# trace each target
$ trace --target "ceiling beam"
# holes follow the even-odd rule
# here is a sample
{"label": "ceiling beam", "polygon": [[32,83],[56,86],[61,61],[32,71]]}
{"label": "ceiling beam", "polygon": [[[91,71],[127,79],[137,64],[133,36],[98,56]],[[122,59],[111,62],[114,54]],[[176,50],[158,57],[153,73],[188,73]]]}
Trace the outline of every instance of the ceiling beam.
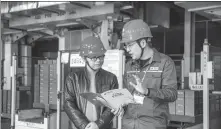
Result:
{"label": "ceiling beam", "polygon": [[45,8],[37,8],[43,11],[45,11],[51,13],[59,14],[59,12],[49,9]]}
{"label": "ceiling beam", "polygon": [[86,8],[91,9],[91,7],[89,6],[78,2],[70,1],[71,4],[75,5]]}
{"label": "ceiling beam", "polygon": [[221,8],[221,5],[214,5],[212,6],[207,6],[205,7],[193,8],[187,10],[191,12],[199,11],[212,9]]}
{"label": "ceiling beam", "polygon": [[[221,8],[221,3],[220,1],[216,2],[209,2],[211,1],[203,2],[194,2],[190,1],[192,2],[174,2],[174,4],[183,8],[187,11],[192,12],[198,13],[197,14],[205,17],[206,18],[211,19],[209,20],[216,19],[219,17],[215,15],[213,15],[211,14],[206,12],[207,9],[207,11],[209,10],[218,9],[216,8]],[[215,21],[220,24],[221,24],[221,22],[219,21]]]}
{"label": "ceiling beam", "polygon": [[208,2],[210,1],[204,2],[194,2],[190,1],[192,2],[174,2],[175,4],[176,5],[181,7],[189,11],[202,11],[204,10],[216,8],[221,6],[221,2]]}
{"label": "ceiling beam", "polygon": [[37,16],[33,16],[29,18],[22,18],[10,19],[9,22],[9,27],[18,27],[20,28],[30,26],[37,26],[41,24],[55,24],[64,22],[68,20],[74,20],[82,18],[97,17],[95,18],[99,20],[106,19],[106,16],[109,15],[115,14],[117,10],[116,9],[114,4],[104,4],[106,5],[92,7],[91,9],[87,9],[83,8],[79,9],[76,10],[76,13],[72,14],[71,12],[71,14],[67,12],[63,14],[52,14],[48,15],[44,14]]}
{"label": "ceiling beam", "polygon": [[100,25],[98,21],[90,19],[84,18],[80,18],[82,19],[77,19],[76,22],[77,22],[84,25],[93,30],[94,29],[99,25]]}
{"label": "ceiling beam", "polygon": [[14,17],[12,16],[21,17],[31,17],[31,15],[25,14],[23,14],[19,12],[14,12],[9,14],[13,15],[11,16]]}

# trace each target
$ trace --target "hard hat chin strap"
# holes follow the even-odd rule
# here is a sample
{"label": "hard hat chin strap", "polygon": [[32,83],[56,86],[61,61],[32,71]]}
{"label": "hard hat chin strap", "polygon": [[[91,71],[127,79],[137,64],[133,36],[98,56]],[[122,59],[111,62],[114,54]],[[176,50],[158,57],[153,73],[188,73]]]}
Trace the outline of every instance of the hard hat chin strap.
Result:
{"label": "hard hat chin strap", "polygon": [[140,41],[138,44],[141,49],[141,53],[139,59],[141,59],[141,57],[142,57],[144,52],[144,48],[142,48]]}
{"label": "hard hat chin strap", "polygon": [[90,66],[90,65],[86,59],[86,65],[88,65],[90,69],[94,70],[92,71],[98,71],[94,69]]}

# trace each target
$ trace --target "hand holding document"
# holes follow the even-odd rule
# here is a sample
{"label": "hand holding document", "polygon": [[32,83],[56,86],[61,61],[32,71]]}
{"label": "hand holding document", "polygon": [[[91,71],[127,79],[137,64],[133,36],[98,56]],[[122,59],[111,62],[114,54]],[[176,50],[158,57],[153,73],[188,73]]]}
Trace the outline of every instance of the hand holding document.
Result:
{"label": "hand holding document", "polygon": [[134,98],[130,92],[126,89],[113,89],[115,90],[111,90],[101,93],[102,94],[96,93],[90,93],[92,92],[85,93],[81,93],[80,96],[81,96],[89,101],[95,105],[110,107],[108,108],[112,109],[117,109],[121,106],[123,105],[124,106],[129,104],[130,103],[137,103],[134,100]]}

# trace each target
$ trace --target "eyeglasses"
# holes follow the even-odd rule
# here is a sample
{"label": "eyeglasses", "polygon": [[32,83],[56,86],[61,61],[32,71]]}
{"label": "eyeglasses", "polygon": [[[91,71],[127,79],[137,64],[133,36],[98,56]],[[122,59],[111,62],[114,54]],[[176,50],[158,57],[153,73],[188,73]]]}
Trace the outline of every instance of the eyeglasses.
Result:
{"label": "eyeglasses", "polygon": [[102,55],[102,56],[95,57],[89,58],[91,57],[87,57],[90,59],[94,62],[96,62],[98,59],[103,61],[105,56],[106,55]]}
{"label": "eyeglasses", "polygon": [[137,43],[138,42],[134,42],[132,43],[127,44],[129,45],[124,44],[124,46],[123,46],[126,51],[129,47],[129,50],[133,45]]}

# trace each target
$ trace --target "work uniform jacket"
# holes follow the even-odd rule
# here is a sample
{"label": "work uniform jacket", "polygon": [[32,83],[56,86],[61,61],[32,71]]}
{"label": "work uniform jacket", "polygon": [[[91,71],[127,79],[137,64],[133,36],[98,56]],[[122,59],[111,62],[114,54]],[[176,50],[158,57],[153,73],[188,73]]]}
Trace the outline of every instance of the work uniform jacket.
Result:
{"label": "work uniform jacket", "polygon": [[[80,93],[83,93],[89,91],[90,81],[88,77],[87,71],[86,68],[83,69],[76,72],[72,72],[67,76],[65,86],[65,92],[64,109],[70,120],[69,123],[69,129],[85,129],[85,128],[90,121],[89,121],[85,115],[86,110],[87,100],[79,96]],[[101,93],[106,91],[109,90],[118,88],[118,83],[117,79],[115,75],[109,72],[102,69],[101,69],[96,73],[95,77],[95,81],[96,85],[97,93]],[[100,107],[100,112],[98,118],[98,119],[95,123],[98,125],[99,129],[111,129],[112,127],[112,122],[111,122],[114,116],[114,114],[112,114],[110,109],[105,107]]]}
{"label": "work uniform jacket", "polygon": [[[175,65],[171,58],[164,54],[160,53],[154,48],[154,53],[151,59],[145,63],[142,69],[139,64],[135,61],[130,60],[126,63],[124,83],[124,86],[128,88],[133,95],[134,93],[139,94],[129,83],[130,82],[137,83],[132,75],[133,74],[137,75],[142,81],[143,78],[142,86],[149,89],[149,93],[144,99],[143,104],[129,104],[126,108],[125,114],[123,118],[123,125],[122,129],[166,129],[167,122],[169,117],[169,110],[168,103],[177,100],[177,80],[176,74]],[[146,76],[145,74],[146,71]]]}

